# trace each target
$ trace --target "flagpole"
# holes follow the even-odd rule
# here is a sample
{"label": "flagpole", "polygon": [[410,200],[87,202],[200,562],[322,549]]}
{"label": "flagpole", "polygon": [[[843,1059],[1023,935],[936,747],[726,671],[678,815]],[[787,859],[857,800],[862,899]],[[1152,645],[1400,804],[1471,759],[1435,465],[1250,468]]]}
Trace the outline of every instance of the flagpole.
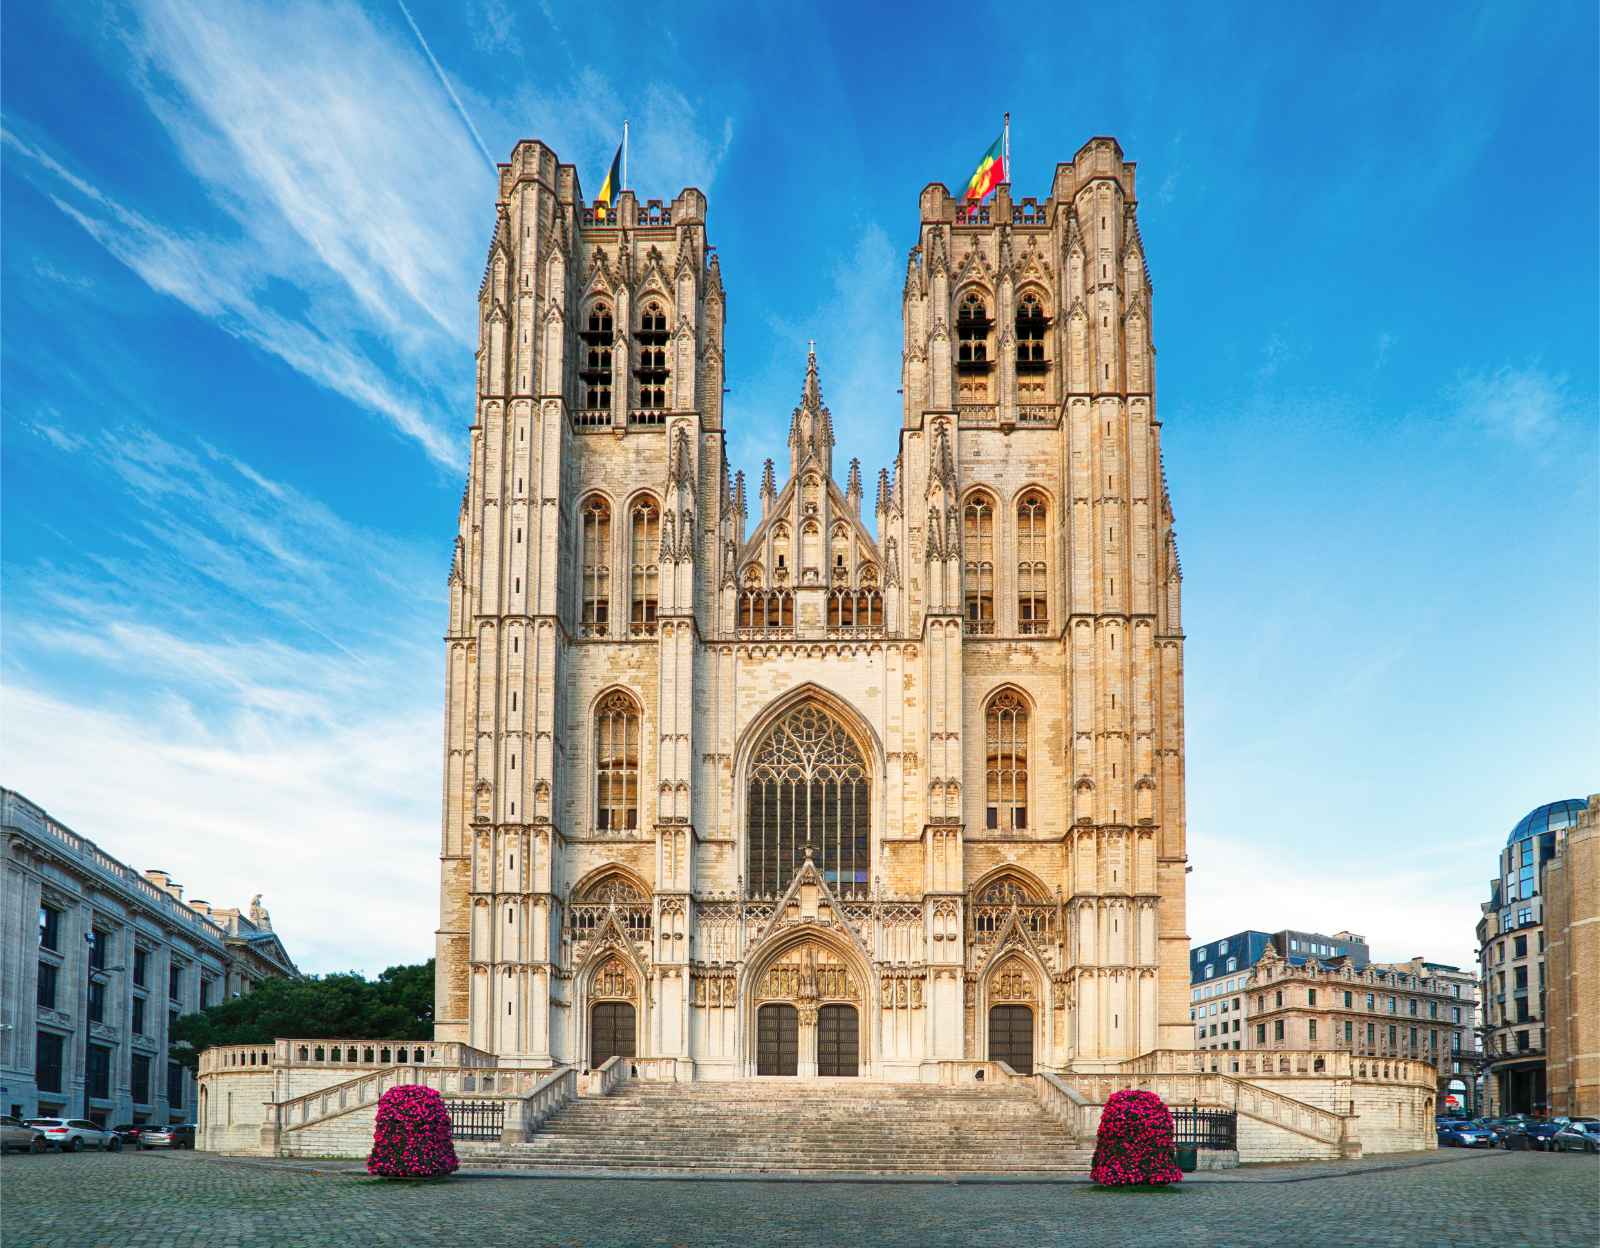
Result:
{"label": "flagpole", "polygon": [[1012,179],[1011,156],[1009,140],[1010,115],[1007,111],[1004,115],[1003,131],[1004,171],[1004,180],[1009,184]]}
{"label": "flagpole", "polygon": [[629,152],[628,148],[629,124],[625,119],[624,126],[623,151],[622,189],[626,189],[628,185],[628,166]]}

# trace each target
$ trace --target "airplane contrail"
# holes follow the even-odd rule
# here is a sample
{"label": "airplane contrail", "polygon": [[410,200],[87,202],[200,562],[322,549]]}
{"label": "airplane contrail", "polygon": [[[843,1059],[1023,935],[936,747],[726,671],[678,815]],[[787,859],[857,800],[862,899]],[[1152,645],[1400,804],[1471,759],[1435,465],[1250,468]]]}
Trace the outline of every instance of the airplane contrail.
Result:
{"label": "airplane contrail", "polygon": [[403,0],[397,0],[397,4],[406,19],[437,76],[453,103],[458,114],[470,133],[491,170],[496,171],[498,166],[490,155],[482,138],[430,48]]}

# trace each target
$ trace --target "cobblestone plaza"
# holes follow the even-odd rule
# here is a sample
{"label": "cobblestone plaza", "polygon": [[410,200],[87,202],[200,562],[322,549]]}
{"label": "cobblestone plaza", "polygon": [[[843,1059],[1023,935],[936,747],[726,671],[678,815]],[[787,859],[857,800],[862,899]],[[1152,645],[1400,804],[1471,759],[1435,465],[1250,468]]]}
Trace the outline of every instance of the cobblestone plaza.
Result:
{"label": "cobblestone plaza", "polygon": [[469,1232],[478,1248],[621,1248],[633,1245],[916,1245],[1173,1244],[1202,1236],[1207,1243],[1264,1247],[1303,1242],[1345,1245],[1591,1244],[1600,1241],[1600,1164],[1585,1156],[1495,1152],[1418,1154],[1375,1161],[1249,1168],[1222,1176],[1197,1176],[1165,1194],[1108,1193],[1081,1182],[1056,1183],[627,1181],[460,1175],[444,1182],[410,1185],[369,1179],[357,1170],[218,1159],[185,1153],[7,1157],[3,1164],[3,1238],[7,1247],[117,1244],[123,1248],[373,1245],[456,1242]]}

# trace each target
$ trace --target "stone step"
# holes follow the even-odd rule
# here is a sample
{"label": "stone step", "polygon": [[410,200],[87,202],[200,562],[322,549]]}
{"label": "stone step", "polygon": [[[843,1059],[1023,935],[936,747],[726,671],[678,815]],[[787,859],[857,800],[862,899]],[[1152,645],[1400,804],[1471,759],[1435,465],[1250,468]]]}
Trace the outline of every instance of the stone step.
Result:
{"label": "stone step", "polygon": [[492,1141],[457,1145],[465,1165],[549,1170],[765,1173],[1070,1173],[1088,1170],[1093,1152],[1040,1107],[1030,1088],[1010,1086],[895,1084],[850,1079],[814,1080],[771,1079],[752,1082],[626,1083],[609,1096],[580,1098],[554,1113],[527,1142],[505,1145]]}

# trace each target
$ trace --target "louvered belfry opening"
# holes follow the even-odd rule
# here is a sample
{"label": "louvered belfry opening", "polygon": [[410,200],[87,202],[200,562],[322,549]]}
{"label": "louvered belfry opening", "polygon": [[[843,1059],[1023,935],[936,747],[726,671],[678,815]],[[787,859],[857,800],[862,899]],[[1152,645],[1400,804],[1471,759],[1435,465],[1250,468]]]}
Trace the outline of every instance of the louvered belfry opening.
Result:
{"label": "louvered belfry opening", "polygon": [[780,718],[757,748],[750,766],[747,794],[748,838],[747,890],[754,897],[776,896],[786,889],[809,852],[825,878],[842,897],[865,896],[870,882],[870,785],[863,753],[850,735],[820,704],[806,701]]}

